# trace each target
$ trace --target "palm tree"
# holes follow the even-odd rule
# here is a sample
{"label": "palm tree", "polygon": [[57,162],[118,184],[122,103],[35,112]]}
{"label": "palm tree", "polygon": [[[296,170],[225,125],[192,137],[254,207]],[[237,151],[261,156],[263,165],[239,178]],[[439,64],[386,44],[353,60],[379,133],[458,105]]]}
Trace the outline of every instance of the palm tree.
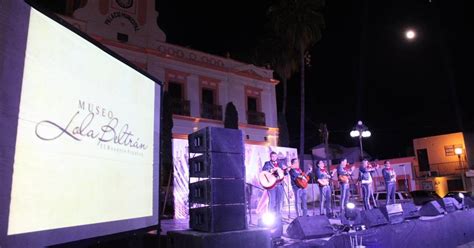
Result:
{"label": "palm tree", "polygon": [[[289,146],[289,140],[288,129],[286,120],[287,104],[287,84],[292,75],[298,70],[298,57],[296,51],[293,49],[288,49],[288,45],[286,41],[275,35],[273,31],[269,30],[261,41],[256,50],[257,58],[261,64],[271,67],[278,76],[283,87],[283,97],[282,106],[278,113],[278,123],[279,133],[278,146]],[[267,28],[271,27],[267,23]]]}
{"label": "palm tree", "polygon": [[270,7],[269,12],[270,17],[273,28],[276,34],[288,44],[288,50],[295,50],[298,52],[300,71],[300,85],[301,89],[300,94],[301,107],[300,120],[300,150],[299,152],[300,160],[303,160],[304,151],[305,103],[305,55],[312,46],[321,39],[322,34],[322,30],[325,26],[324,18],[321,12],[324,5],[324,0],[279,0],[276,4]]}

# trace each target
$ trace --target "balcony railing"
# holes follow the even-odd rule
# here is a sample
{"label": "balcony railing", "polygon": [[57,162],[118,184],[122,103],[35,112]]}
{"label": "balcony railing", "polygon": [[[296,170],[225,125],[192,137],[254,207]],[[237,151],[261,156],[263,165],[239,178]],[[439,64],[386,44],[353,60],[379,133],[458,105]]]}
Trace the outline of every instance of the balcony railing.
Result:
{"label": "balcony railing", "polygon": [[177,98],[171,98],[171,110],[173,114],[181,115],[186,116],[190,116],[190,102],[191,101]]}
{"label": "balcony railing", "polygon": [[430,164],[430,171],[420,171],[419,165],[414,167],[415,171],[416,177],[429,177],[446,176],[459,175],[467,171],[468,170],[468,166],[466,162],[462,161],[461,163],[457,162],[453,162],[441,163]]}
{"label": "balcony railing", "polygon": [[221,105],[217,105],[204,103],[202,104],[201,105],[201,117],[204,118],[216,120],[221,120],[223,119],[222,114],[222,107]]}
{"label": "balcony railing", "polygon": [[260,112],[248,111],[247,114],[247,123],[249,124],[265,126],[266,125],[265,118],[265,113]]}

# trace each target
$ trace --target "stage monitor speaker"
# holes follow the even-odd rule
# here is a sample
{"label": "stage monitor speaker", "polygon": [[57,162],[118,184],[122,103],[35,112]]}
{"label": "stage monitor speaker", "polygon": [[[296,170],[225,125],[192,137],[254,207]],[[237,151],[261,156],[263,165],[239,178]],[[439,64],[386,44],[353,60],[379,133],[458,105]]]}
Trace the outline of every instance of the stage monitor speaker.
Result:
{"label": "stage monitor speaker", "polygon": [[209,180],[204,180],[192,183],[189,184],[189,203],[194,203],[211,205],[218,204],[245,204],[245,183],[244,179],[211,179]]}
{"label": "stage monitor speaker", "polygon": [[443,207],[446,212],[449,213],[462,209],[462,207],[457,200],[451,197],[447,197],[437,200],[439,204]]}
{"label": "stage monitor speaker", "polygon": [[244,144],[242,130],[224,128],[212,127],[207,127],[188,135],[189,149],[189,153],[203,153],[212,152],[231,153],[235,153],[244,154]]}
{"label": "stage monitor speaker", "polygon": [[286,232],[290,238],[303,240],[304,239],[310,239],[326,237],[333,235],[334,231],[327,217],[323,215],[318,216],[298,217],[291,222],[288,227]]}
{"label": "stage monitor speaker", "polygon": [[467,196],[464,199],[464,207],[467,208],[474,208],[474,201],[471,197]]}
{"label": "stage monitor speaker", "polygon": [[434,216],[441,215],[445,213],[445,209],[440,205],[438,201],[434,200],[431,201],[425,204],[420,208],[419,213],[422,216]]}
{"label": "stage monitor speaker", "polygon": [[213,152],[209,153],[205,153],[201,155],[189,159],[189,169],[190,177],[213,178],[230,178],[241,179],[245,178],[245,173],[244,154],[226,153],[218,153]]}
{"label": "stage monitor speaker", "polygon": [[246,209],[245,204],[237,204],[233,205],[215,205],[204,207],[196,208],[192,208],[189,210],[190,218],[190,228],[194,230],[208,232],[221,232],[232,231],[247,229]]}
{"label": "stage monitor speaker", "polygon": [[408,219],[419,218],[420,216],[418,209],[416,207],[413,202],[404,202],[403,204],[402,202],[403,215],[404,219]]}
{"label": "stage monitor speaker", "polygon": [[361,212],[361,216],[363,224],[367,227],[372,227],[389,224],[388,223],[388,221],[385,216],[380,209],[376,208],[375,209],[365,210]]}
{"label": "stage monitor speaker", "polygon": [[385,216],[390,224],[395,224],[400,223],[404,221],[404,214],[402,206],[400,203],[395,203],[397,204],[391,204],[385,205],[380,208],[382,212]]}

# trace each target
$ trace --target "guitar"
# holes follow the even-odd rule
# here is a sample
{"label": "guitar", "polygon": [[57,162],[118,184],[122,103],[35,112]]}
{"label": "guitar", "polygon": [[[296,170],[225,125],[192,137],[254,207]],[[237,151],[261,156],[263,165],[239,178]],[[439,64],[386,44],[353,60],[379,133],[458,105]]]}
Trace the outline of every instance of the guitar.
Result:
{"label": "guitar", "polygon": [[305,189],[308,185],[309,180],[309,176],[307,175],[303,172],[302,171],[301,175],[300,175],[296,178],[295,183],[299,188],[301,188]]}
{"label": "guitar", "polygon": [[350,170],[344,169],[346,171],[346,175],[340,175],[338,176],[339,180],[343,183],[349,183],[350,180],[354,169],[356,167],[352,166]]}
{"label": "guitar", "polygon": [[268,190],[273,188],[280,182],[284,179],[284,170],[278,167],[276,167],[269,171],[264,171],[260,172],[259,177],[259,181],[262,187]]}
{"label": "guitar", "polygon": [[318,179],[317,181],[320,186],[325,186],[329,185],[329,179]]}
{"label": "guitar", "polygon": [[349,181],[349,176],[347,175],[341,175],[338,177],[341,182],[344,183],[348,183]]}

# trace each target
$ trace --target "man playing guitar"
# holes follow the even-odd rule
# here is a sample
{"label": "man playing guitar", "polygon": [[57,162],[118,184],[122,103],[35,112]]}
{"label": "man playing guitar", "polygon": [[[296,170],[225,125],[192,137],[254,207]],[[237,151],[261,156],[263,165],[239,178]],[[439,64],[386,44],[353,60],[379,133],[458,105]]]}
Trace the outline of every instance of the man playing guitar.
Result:
{"label": "man playing guitar", "polygon": [[277,215],[281,215],[280,211],[283,198],[284,189],[282,184],[280,183],[285,175],[287,175],[288,168],[284,167],[278,163],[277,159],[278,157],[277,153],[272,151],[270,154],[270,161],[265,162],[264,167],[263,165],[262,171],[266,171],[273,174],[277,173],[280,177],[277,184],[274,187],[266,189],[269,197],[269,210]]}
{"label": "man playing guitar", "polygon": [[384,178],[386,189],[386,205],[390,204],[390,200],[391,198],[394,205],[395,203],[395,188],[396,176],[395,172],[391,166],[390,162],[388,160],[384,162],[384,166],[386,166],[382,169],[382,173]]}
{"label": "man playing guitar", "polygon": [[324,214],[328,215],[331,214],[331,188],[329,182],[332,178],[331,173],[327,171],[325,167],[325,163],[321,160],[319,160],[317,166],[316,174],[319,187],[320,191],[320,215],[324,215]]}
{"label": "man playing guitar", "polygon": [[309,179],[308,175],[312,170],[311,166],[305,174],[299,167],[299,160],[296,158],[291,159],[291,160],[291,168],[289,172],[291,179],[291,183],[292,187],[295,197],[295,207],[297,216],[307,216],[307,207],[306,190],[303,184],[297,182],[300,180],[304,180],[308,181]]}
{"label": "man playing guitar", "polygon": [[352,175],[353,171],[353,167],[350,169],[346,168],[347,163],[347,159],[343,158],[340,163],[337,169],[338,181],[339,181],[341,198],[340,201],[340,209],[342,214],[345,210],[345,207],[348,202],[350,193],[349,190],[350,189],[349,180]]}

